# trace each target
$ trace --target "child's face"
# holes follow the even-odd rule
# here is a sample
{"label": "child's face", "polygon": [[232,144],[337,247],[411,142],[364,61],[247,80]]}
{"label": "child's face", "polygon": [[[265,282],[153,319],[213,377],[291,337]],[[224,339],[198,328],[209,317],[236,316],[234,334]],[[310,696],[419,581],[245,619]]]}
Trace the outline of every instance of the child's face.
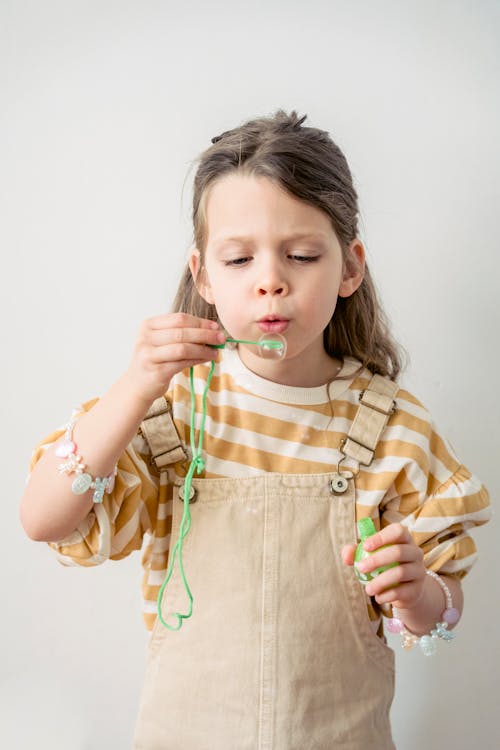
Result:
{"label": "child's face", "polygon": [[[287,340],[286,356],[278,360],[267,360],[259,357],[257,348],[239,344],[240,358],[251,370],[262,376],[285,384],[309,386],[326,382],[337,370],[336,364],[323,349],[323,333],[335,310],[338,296],[349,296],[363,280],[364,255],[361,243],[354,243],[354,251],[361,263],[361,270],[356,277],[350,264],[348,273],[343,262],[340,244],[328,216],[320,210],[289,195],[269,179],[231,174],[218,182],[211,188],[206,207],[208,236],[203,268],[198,278],[198,290],[209,303],[215,304],[220,321],[230,336],[239,339],[257,340],[271,328],[261,321],[268,316],[282,319],[282,323],[273,325]],[[190,263],[195,278],[199,269],[199,254],[194,250]]]}

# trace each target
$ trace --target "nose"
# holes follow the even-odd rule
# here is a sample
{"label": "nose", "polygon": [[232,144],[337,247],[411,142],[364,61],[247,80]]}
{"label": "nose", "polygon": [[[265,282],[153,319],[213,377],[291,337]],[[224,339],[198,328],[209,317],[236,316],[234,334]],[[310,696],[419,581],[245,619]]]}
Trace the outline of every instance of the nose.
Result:
{"label": "nose", "polygon": [[257,285],[256,291],[259,296],[263,296],[267,295],[274,296],[285,296],[288,292],[288,287],[285,281],[263,281]]}
{"label": "nose", "polygon": [[263,296],[267,295],[274,296],[286,296],[289,290],[288,285],[278,264],[273,264],[261,270],[262,272],[256,284],[255,289],[258,296]]}

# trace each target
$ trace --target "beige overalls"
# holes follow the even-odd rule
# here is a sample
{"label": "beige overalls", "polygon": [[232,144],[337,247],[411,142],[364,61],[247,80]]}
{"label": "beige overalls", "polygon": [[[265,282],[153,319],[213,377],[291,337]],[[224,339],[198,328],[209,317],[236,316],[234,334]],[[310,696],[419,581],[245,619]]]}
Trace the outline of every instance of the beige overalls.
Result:
{"label": "beige overalls", "polygon": [[[395,750],[388,718],[394,692],[394,653],[371,629],[365,592],[352,570],[341,561],[342,546],[356,541],[355,482],[352,473],[340,466],[330,473],[300,475],[271,473],[249,478],[193,479],[192,524],[184,543],[183,564],[194,599],[193,614],[178,631],[169,631],[157,617],[148,649],[147,667],[133,746],[135,750]],[[377,442],[395,406],[396,383],[376,375],[360,398],[360,407],[341,451],[363,465],[371,462]],[[187,612],[188,602],[177,564],[162,601],[163,619],[175,626],[174,612]],[[178,538],[184,503],[174,491],[172,545]],[[175,428],[169,414],[162,413],[161,420],[169,419],[168,431],[162,424],[162,439]],[[150,412],[149,434],[153,433],[157,401]],[[156,453],[173,456],[172,446],[156,449]]]}

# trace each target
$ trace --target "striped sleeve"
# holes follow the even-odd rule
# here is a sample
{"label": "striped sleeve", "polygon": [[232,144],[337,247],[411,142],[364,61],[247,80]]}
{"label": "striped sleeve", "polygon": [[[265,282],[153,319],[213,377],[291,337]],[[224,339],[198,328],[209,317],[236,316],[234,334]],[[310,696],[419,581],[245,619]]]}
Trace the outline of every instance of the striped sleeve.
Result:
{"label": "striped sleeve", "polygon": [[[141,549],[145,533],[154,530],[158,500],[159,481],[151,469],[147,444],[140,434],[137,433],[118,461],[118,471],[113,492],[104,494],[102,503],[93,505],[90,511],[73,532],[63,539],[46,543],[56,553],[58,561],[65,566],[77,565],[87,567],[98,565],[108,560],[119,560],[129,555],[132,551]],[[30,472],[44,452],[48,449],[64,434],[65,428],[61,427],[53,432],[40,442],[33,452],[30,464]],[[97,398],[84,403],[76,411],[78,416],[88,411],[98,402]]]}
{"label": "striped sleeve", "polygon": [[487,522],[491,516],[489,494],[482,482],[459,461],[447,440],[440,435],[430,417],[424,430],[420,422],[420,439],[413,459],[403,466],[395,481],[388,500],[381,507],[381,522],[383,526],[391,523],[400,522],[408,528],[415,542],[424,551],[424,561],[428,569],[461,579],[470,571],[477,558],[476,544],[470,534],[470,530]]}

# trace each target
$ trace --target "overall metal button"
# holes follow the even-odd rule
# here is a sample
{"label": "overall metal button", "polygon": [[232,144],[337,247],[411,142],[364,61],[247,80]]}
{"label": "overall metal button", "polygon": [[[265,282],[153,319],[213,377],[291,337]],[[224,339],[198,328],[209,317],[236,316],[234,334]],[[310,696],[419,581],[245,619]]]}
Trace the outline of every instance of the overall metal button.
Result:
{"label": "overall metal button", "polygon": [[345,493],[348,488],[348,480],[347,475],[340,474],[336,474],[330,482],[330,489],[333,494],[341,494]]}
{"label": "overall metal button", "polygon": [[[196,492],[195,488],[191,486],[189,496],[189,502],[192,503],[196,502]],[[184,502],[184,489],[185,485],[183,483],[179,488],[178,495],[180,499],[180,500]]]}

